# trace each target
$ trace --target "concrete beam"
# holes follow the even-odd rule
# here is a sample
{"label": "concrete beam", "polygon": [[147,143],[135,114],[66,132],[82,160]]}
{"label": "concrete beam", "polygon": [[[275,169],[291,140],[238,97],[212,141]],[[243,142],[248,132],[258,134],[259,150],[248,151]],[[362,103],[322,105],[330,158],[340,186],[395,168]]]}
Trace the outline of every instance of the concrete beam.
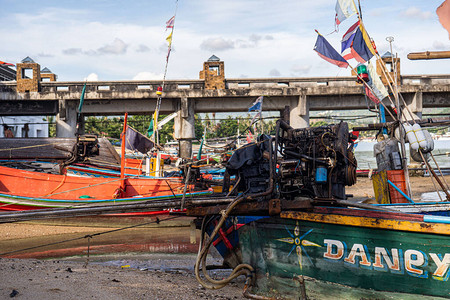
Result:
{"label": "concrete beam", "polygon": [[77,102],[71,101],[59,100],[59,112],[56,116],[56,137],[63,138],[71,138],[75,137],[76,131],[77,115],[76,111],[77,107]]}
{"label": "concrete beam", "polygon": [[195,137],[195,119],[194,117],[195,103],[193,100],[186,97],[182,97],[178,103],[177,112],[178,113],[175,119],[175,123],[174,138],[179,140],[179,157],[188,159],[192,157],[192,141]]}
{"label": "concrete beam", "polygon": [[290,125],[294,128],[304,128],[309,127],[309,102],[307,96],[305,94],[298,96],[297,100],[293,100],[291,105],[290,106]]}

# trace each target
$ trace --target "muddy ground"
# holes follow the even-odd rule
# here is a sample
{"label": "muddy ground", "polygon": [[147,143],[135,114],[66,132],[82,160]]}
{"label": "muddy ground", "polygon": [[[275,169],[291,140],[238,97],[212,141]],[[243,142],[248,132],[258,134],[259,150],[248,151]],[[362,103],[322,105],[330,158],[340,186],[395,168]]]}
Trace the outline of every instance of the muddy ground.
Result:
{"label": "muddy ground", "polygon": [[[199,233],[191,230],[189,218],[179,218],[168,221],[163,221],[168,216],[161,216],[158,225],[155,217],[137,217],[131,218],[95,217],[0,224],[0,283],[0,299],[109,299],[242,299],[243,278],[238,279],[224,289],[213,291],[204,289],[196,281],[193,270],[199,237]],[[347,194],[354,194],[355,202],[370,199],[374,196],[371,179],[359,177],[357,185],[346,189]],[[421,194],[435,190],[430,178],[418,177],[411,177],[411,185],[414,191],[413,198],[418,200]],[[150,223],[136,228],[118,231],[114,230],[132,225]],[[226,271],[217,271],[212,275],[222,279],[226,275]],[[212,259],[211,263],[220,264],[219,259]],[[450,183],[450,175],[445,180]]]}

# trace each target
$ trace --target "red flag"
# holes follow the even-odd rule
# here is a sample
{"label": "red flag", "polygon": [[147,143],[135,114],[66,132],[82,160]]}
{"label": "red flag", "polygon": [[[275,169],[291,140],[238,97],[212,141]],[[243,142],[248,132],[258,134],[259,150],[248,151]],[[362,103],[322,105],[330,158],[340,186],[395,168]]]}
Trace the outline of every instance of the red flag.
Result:
{"label": "red flag", "polygon": [[380,102],[380,101],[371,91],[366,85],[365,88],[366,95],[370,100],[376,104],[379,104]]}
{"label": "red flag", "polygon": [[450,37],[450,4],[449,0],[446,0],[437,8],[436,13],[438,16],[441,24],[449,33],[449,39]]}
{"label": "red flag", "polygon": [[1,61],[0,60],[0,65],[12,66],[16,66],[13,64],[9,63]]}
{"label": "red flag", "polygon": [[249,129],[249,131],[246,138],[247,143],[248,143],[252,142],[253,138],[253,135],[251,131]]}

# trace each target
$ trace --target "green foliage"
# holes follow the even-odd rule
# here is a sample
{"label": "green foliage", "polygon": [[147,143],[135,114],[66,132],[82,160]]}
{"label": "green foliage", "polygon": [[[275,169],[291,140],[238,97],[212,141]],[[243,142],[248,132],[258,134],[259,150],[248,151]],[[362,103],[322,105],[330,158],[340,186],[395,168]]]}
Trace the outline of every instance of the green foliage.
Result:
{"label": "green foliage", "polygon": [[317,127],[329,125],[329,123],[325,121],[321,120],[319,121],[313,123],[312,122],[310,126],[313,127]]}
{"label": "green foliage", "polygon": [[43,118],[43,121],[46,121],[48,124],[48,137],[56,137],[56,128],[55,117],[53,116],[48,116],[45,118]]}

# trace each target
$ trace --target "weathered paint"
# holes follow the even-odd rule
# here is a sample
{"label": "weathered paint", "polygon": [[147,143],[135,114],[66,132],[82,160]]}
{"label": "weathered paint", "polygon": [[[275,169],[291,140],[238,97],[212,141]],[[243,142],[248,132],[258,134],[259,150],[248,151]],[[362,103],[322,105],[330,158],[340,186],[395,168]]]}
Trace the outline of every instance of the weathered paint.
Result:
{"label": "weathered paint", "polygon": [[415,221],[388,219],[383,219],[360,216],[354,216],[331,214],[322,214],[299,212],[284,212],[279,215],[284,218],[289,218],[299,220],[333,224],[354,226],[384,229],[407,231],[423,233],[433,233],[446,235],[450,235],[450,228],[448,224],[430,223]]}
{"label": "weathered paint", "polygon": [[[256,221],[240,229],[240,242],[244,262],[255,266],[257,279],[254,292],[265,295],[280,295],[294,297],[299,294],[298,286],[292,278],[303,275],[317,280],[308,282],[310,289],[315,290],[313,282],[329,283],[328,297],[348,298],[342,294],[342,289],[353,290],[349,287],[356,287],[365,290],[364,298],[368,293],[373,297],[381,296],[377,291],[403,293],[396,299],[405,299],[407,294],[428,295],[438,297],[450,297],[449,267],[450,263],[450,226],[445,224],[435,224],[429,232],[412,230],[399,230],[395,227],[416,228],[401,222],[415,223],[407,221],[399,221],[395,224],[383,222],[393,220],[370,220],[366,223],[350,218],[340,218],[336,215],[321,218],[319,223],[313,213],[310,217],[312,221],[306,221],[299,218],[307,219],[308,213],[297,215],[297,219],[268,218]],[[341,284],[339,294],[330,294],[336,286],[331,283]],[[346,225],[337,225],[337,221]]]}

